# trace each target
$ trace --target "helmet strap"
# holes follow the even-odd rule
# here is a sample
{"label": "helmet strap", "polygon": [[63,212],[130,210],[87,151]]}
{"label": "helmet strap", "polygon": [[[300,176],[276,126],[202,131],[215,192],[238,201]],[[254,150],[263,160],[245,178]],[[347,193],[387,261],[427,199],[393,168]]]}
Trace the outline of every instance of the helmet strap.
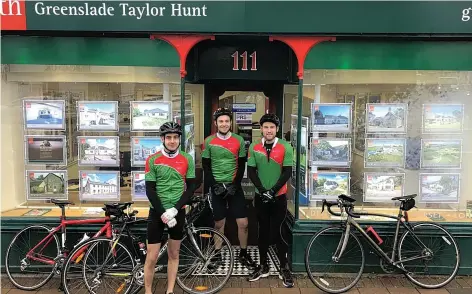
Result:
{"label": "helmet strap", "polygon": [[178,146],[175,151],[170,151],[166,146],[164,141],[163,143],[164,149],[162,149],[162,151],[163,155],[169,158],[173,158],[177,156],[179,154],[180,144],[180,142]]}

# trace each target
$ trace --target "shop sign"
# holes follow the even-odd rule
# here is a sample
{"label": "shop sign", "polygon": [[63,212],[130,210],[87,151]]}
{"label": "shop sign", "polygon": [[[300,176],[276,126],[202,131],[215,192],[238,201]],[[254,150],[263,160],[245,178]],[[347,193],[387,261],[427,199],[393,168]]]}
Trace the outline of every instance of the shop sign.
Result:
{"label": "shop sign", "polygon": [[234,104],[232,109],[234,113],[235,112],[242,113],[242,112],[247,113],[251,113],[256,112],[256,104],[254,103],[236,103]]}
{"label": "shop sign", "polygon": [[252,113],[235,113],[235,116],[236,124],[252,124]]}

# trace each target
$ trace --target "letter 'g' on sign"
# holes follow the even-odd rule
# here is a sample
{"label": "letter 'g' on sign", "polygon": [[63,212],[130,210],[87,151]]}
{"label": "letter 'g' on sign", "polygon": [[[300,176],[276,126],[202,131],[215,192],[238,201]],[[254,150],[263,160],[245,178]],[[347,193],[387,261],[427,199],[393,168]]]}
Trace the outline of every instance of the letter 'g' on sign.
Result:
{"label": "letter 'g' on sign", "polygon": [[462,21],[466,22],[470,20],[471,18],[470,14],[472,10],[472,6],[471,8],[467,8],[462,11]]}
{"label": "letter 'g' on sign", "polygon": [[2,4],[1,6],[0,13],[1,17],[0,18],[1,30],[26,30],[26,17],[25,0],[2,0]]}

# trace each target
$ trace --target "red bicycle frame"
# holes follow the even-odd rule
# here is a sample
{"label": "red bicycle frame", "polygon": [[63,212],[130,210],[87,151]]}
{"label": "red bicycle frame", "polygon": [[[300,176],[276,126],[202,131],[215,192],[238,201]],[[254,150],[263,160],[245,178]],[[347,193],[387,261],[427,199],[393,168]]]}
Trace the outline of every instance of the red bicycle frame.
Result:
{"label": "red bicycle frame", "polygon": [[[57,262],[55,260],[43,257],[41,253],[44,248],[52,241],[54,234],[61,230],[61,251],[65,250],[66,234],[66,226],[71,225],[79,225],[92,224],[105,223],[104,226],[92,237],[97,237],[103,235],[104,232],[108,238],[112,238],[112,228],[109,215],[103,218],[80,220],[66,220],[64,216],[62,216],[60,225],[51,230],[51,232],[27,253],[26,257],[30,259],[52,265],[53,265]],[[75,254],[72,258],[75,261],[88,248],[84,247]],[[44,245],[38,253],[33,253],[39,246]]]}

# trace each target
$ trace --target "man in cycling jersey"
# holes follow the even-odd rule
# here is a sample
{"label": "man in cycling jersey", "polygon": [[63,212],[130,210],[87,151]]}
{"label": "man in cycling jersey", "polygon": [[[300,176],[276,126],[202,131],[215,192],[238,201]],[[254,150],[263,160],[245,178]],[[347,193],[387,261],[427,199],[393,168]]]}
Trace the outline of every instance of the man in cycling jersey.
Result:
{"label": "man in cycling jersey", "polygon": [[[240,244],[239,262],[247,267],[253,267],[255,264],[247,252],[248,224],[244,193],[241,186],[241,182],[244,175],[246,159],[246,151],[244,139],[240,136],[231,132],[230,130],[232,122],[232,112],[226,108],[218,108],[213,115],[214,121],[217,128],[216,134],[210,136],[205,139],[202,154],[202,163],[206,185],[209,189],[210,193],[210,202],[216,229],[224,233],[225,219],[230,212],[236,219],[238,230],[238,237]],[[221,244],[216,243],[215,263],[221,256],[219,252]]]}
{"label": "man in cycling jersey", "polygon": [[[288,245],[282,240],[281,231],[282,227],[287,211],[287,182],[290,178],[292,171],[293,150],[291,146],[287,141],[275,137],[280,124],[279,118],[274,114],[264,114],[260,120],[260,125],[262,132],[262,141],[250,145],[248,155],[248,176],[256,188],[255,205],[258,220],[259,232],[259,244],[260,264],[248,278],[250,282],[256,281],[263,277],[269,277],[269,266],[267,263],[267,255],[270,241],[276,239],[277,252],[280,263],[280,267],[279,278],[282,279],[285,287],[293,287],[293,279],[290,271],[287,265],[287,257]],[[273,225],[277,234],[274,239],[270,234],[271,230],[271,225]]]}
{"label": "man in cycling jersey", "polygon": [[195,176],[195,166],[192,157],[188,154],[179,150],[182,131],[180,124],[172,122],[166,122],[160,128],[160,135],[164,149],[147,157],[145,168],[145,174],[146,194],[150,202],[147,230],[147,254],[144,269],[145,293],[151,294],[155,267],[165,227],[167,224],[169,237],[168,244],[168,266],[167,270],[168,280],[166,293],[173,293],[179,262],[179,254],[180,244],[184,234],[185,212],[184,207],[196,189]]}

